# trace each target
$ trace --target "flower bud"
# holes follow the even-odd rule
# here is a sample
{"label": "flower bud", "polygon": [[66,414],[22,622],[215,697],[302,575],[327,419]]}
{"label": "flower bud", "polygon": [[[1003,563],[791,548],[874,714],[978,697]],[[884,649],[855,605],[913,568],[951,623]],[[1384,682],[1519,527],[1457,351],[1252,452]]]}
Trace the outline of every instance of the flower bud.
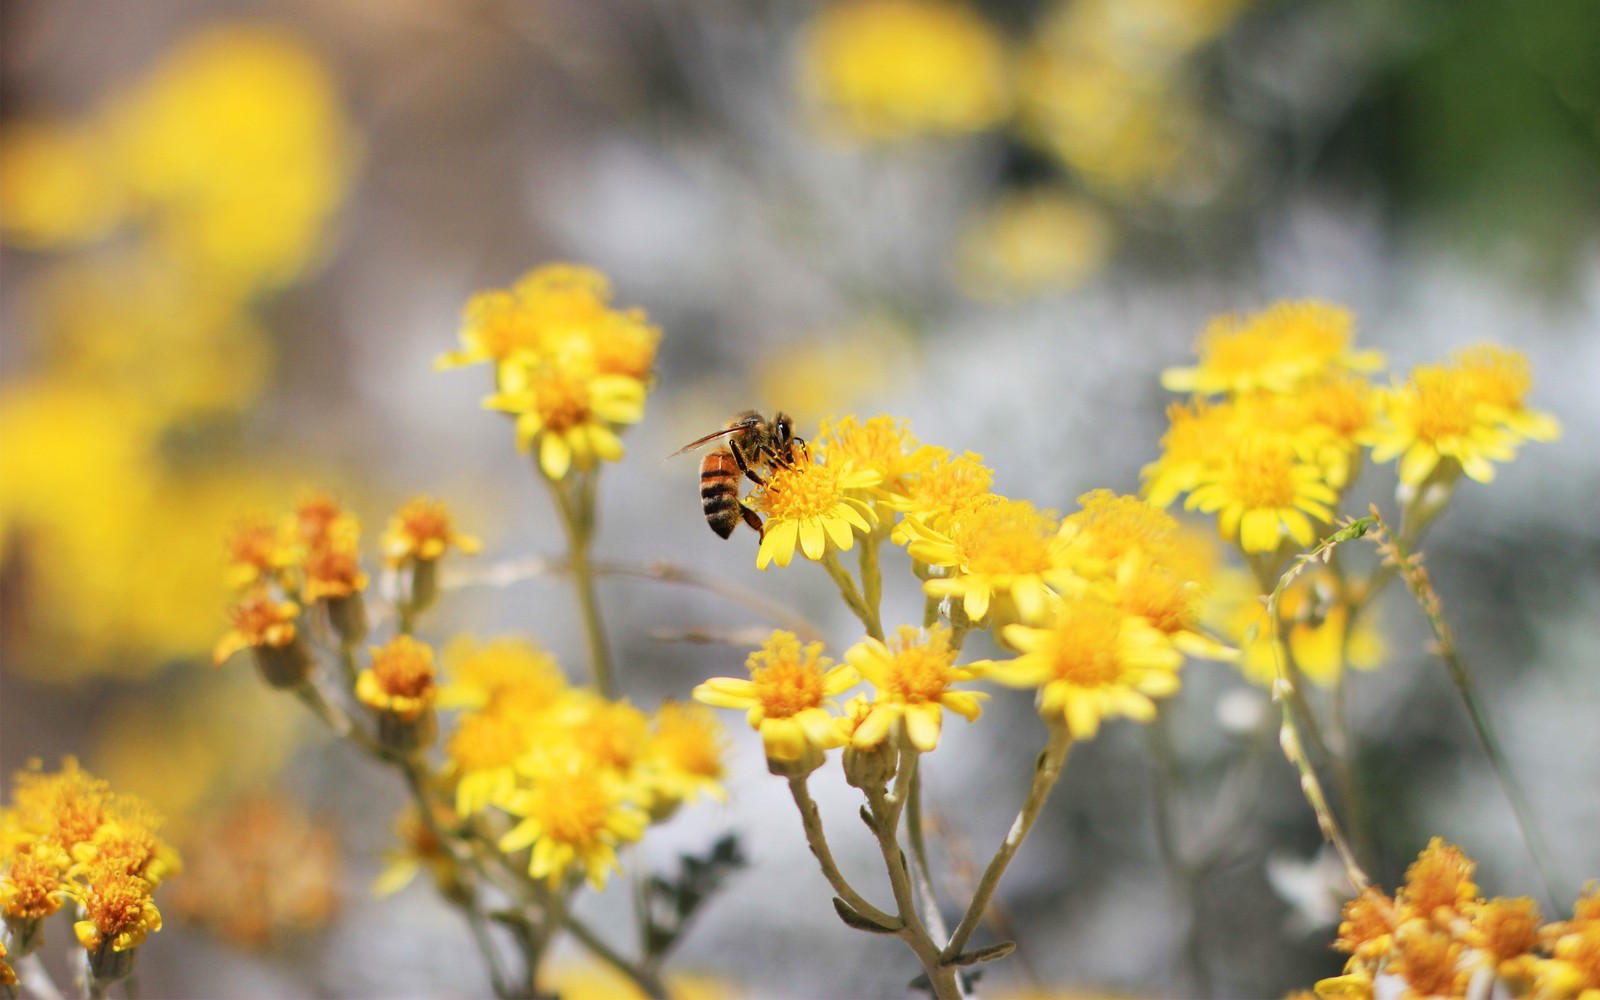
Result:
{"label": "flower bud", "polygon": [[847,783],[864,791],[880,790],[895,776],[897,764],[897,756],[891,740],[886,739],[869,748],[859,748],[853,745],[847,745],[843,754],[843,765]]}

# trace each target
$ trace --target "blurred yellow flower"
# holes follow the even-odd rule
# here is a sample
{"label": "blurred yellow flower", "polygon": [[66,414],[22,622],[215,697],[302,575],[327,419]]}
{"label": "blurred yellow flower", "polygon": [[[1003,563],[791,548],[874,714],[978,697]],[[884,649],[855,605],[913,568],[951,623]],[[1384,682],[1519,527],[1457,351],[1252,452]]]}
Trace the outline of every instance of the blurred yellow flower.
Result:
{"label": "blurred yellow flower", "polygon": [[960,242],[961,286],[974,298],[1003,301],[1077,288],[1101,269],[1112,250],[1113,229],[1105,214],[1091,202],[1063,190],[1041,188],[1008,194],[968,223]]}
{"label": "blurred yellow flower", "polygon": [[355,145],[328,72],[302,41],[280,29],[251,25],[224,25],[197,32],[166,55],[145,80],[110,104],[101,126],[109,137],[109,153],[152,230],[157,243],[191,265],[243,288],[276,288],[298,277],[320,255],[327,223],[344,198]]}
{"label": "blurred yellow flower", "polygon": [[407,502],[391,519],[381,543],[389,565],[400,566],[410,562],[435,562],[452,547],[468,555],[480,549],[478,539],[455,531],[452,516],[443,502],[420,496]]}
{"label": "blurred yellow flower", "polygon": [[1268,437],[1247,437],[1238,441],[1219,467],[1206,470],[1184,504],[1188,508],[1218,514],[1219,535],[1229,541],[1237,540],[1246,554],[1275,553],[1286,538],[1303,549],[1315,542],[1317,525],[1327,526],[1333,519],[1332,505],[1337,502],[1338,494],[1323,481],[1320,468],[1298,461],[1290,446]]}
{"label": "blurred yellow flower", "polygon": [[1552,416],[1527,409],[1523,400],[1532,383],[1526,359],[1516,351],[1485,345],[1455,354],[1447,363],[1414,368],[1409,381],[1381,395],[1379,425],[1373,436],[1373,460],[1383,462],[1400,457],[1399,472],[1401,483],[1416,487],[1434,475],[1447,460],[1472,479],[1485,483],[1494,479],[1494,462],[1510,461],[1522,440],[1549,441],[1559,436],[1560,426]]}
{"label": "blurred yellow flower", "polygon": [[551,364],[541,363],[531,367],[511,366],[502,369],[502,390],[484,401],[485,407],[516,415],[517,448],[527,453],[538,443],[538,467],[552,481],[564,478],[571,469],[588,470],[599,461],[620,461],[625,451],[617,431],[620,426],[639,422],[643,415],[647,386],[637,378],[625,375],[587,375]]}
{"label": "blurred yellow flower", "polygon": [[1347,371],[1368,372],[1384,364],[1380,351],[1353,349],[1354,317],[1347,309],[1316,300],[1279,302],[1258,313],[1246,316],[1224,315],[1213,318],[1195,344],[1200,363],[1195,367],[1169,369],[1162,373],[1161,384],[1169,390],[1207,395],[1248,392],[1259,389],[1287,394],[1314,378]]}
{"label": "blurred yellow flower", "polygon": [[1000,120],[1009,110],[1008,58],[1000,33],[968,5],[947,0],[837,0],[820,10],[804,35],[800,59],[803,89],[835,121],[850,133],[868,139],[897,139],[921,133],[960,133],[983,129]]}
{"label": "blurred yellow flower", "polygon": [[946,568],[950,575],[925,581],[924,590],[931,598],[960,598],[966,616],[974,623],[984,619],[996,597],[1010,598],[1024,621],[1040,618],[1053,592],[1045,580],[1050,572],[1061,568],[1057,520],[1054,511],[1040,511],[1028,502],[996,497],[992,502],[973,505],[952,517],[947,531],[937,531],[914,520],[907,521],[914,538],[907,547],[913,559],[931,566]]}
{"label": "blurred yellow flower", "polygon": [[9,243],[32,249],[54,249],[99,239],[117,224],[124,210],[124,201],[112,163],[105,158],[100,136],[91,127],[59,121],[41,119],[14,121],[0,131],[0,232]]}
{"label": "blurred yellow flower", "polygon": [[527,870],[532,877],[545,879],[553,889],[574,869],[583,874],[595,889],[603,889],[610,872],[620,870],[616,847],[641,838],[648,821],[646,814],[625,800],[617,776],[586,767],[577,755],[552,755],[544,758],[529,784],[512,792],[504,806],[519,822],[499,840],[500,849],[509,852],[532,846]]}

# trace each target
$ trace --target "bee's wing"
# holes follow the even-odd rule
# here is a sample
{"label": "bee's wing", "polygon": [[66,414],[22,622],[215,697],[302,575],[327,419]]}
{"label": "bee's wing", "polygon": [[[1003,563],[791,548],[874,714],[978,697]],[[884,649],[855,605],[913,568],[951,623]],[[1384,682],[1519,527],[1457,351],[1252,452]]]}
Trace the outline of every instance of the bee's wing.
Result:
{"label": "bee's wing", "polygon": [[761,422],[757,417],[737,422],[731,426],[706,435],[688,444],[666,457],[670,458],[678,456],[694,450],[712,441],[744,430]]}

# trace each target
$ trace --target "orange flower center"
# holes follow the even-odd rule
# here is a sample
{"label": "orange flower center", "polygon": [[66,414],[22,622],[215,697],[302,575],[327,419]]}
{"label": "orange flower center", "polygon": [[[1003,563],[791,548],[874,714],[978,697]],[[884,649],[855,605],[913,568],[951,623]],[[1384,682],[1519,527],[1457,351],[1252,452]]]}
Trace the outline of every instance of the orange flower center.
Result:
{"label": "orange flower center", "polygon": [[530,816],[535,819],[552,839],[573,846],[591,845],[597,842],[604,830],[613,801],[605,792],[598,776],[589,772],[572,772],[547,777],[536,783]]}
{"label": "orange flower center", "polygon": [[767,485],[757,498],[758,507],[777,519],[801,521],[823,516],[831,512],[844,498],[836,469],[809,461],[799,461],[792,467],[779,467],[772,472]]}
{"label": "orange flower center", "polygon": [[1114,685],[1121,679],[1122,665],[1117,651],[1122,625],[1122,613],[1113,607],[1094,604],[1082,604],[1062,614],[1049,641],[1048,651],[1054,678],[1081,687],[1097,687]]}
{"label": "orange flower center", "polygon": [[531,387],[534,407],[547,430],[560,433],[592,421],[592,411],[587,383],[566,373],[547,369],[535,378]]}
{"label": "orange flower center", "polygon": [[752,678],[757,690],[757,697],[767,718],[785,718],[793,716],[804,710],[820,706],[824,698],[824,686],[821,672],[810,664],[791,661],[782,661],[752,670]]}
{"label": "orange flower center", "polygon": [[372,670],[381,688],[389,695],[395,697],[420,698],[432,690],[435,678],[435,671],[431,649],[415,639],[401,635],[373,655]]}
{"label": "orange flower center", "polygon": [[1253,443],[1248,443],[1235,451],[1231,468],[1234,497],[1248,509],[1267,509],[1291,506],[1296,496],[1293,455],[1287,447]]}

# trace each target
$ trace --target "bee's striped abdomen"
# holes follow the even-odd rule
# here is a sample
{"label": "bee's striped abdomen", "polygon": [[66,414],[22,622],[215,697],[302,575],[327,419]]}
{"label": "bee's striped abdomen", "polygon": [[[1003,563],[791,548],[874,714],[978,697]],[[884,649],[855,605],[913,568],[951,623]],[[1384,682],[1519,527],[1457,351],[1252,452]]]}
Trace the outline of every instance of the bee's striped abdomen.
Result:
{"label": "bee's striped abdomen", "polygon": [[724,448],[718,448],[706,454],[701,463],[701,493],[704,515],[712,530],[725,539],[730,537],[742,516],[738,491],[741,472],[731,452]]}

